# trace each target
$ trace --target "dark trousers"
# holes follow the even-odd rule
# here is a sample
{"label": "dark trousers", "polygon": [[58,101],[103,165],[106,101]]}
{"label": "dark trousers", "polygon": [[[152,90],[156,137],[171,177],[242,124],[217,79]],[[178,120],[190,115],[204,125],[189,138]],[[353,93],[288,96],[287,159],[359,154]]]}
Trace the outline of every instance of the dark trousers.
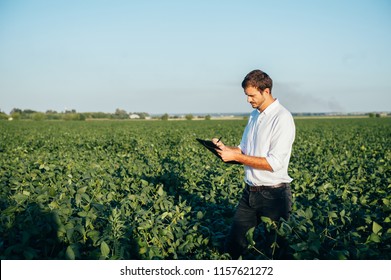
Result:
{"label": "dark trousers", "polygon": [[[291,211],[292,199],[291,189],[289,184],[284,184],[283,186],[276,188],[271,188],[260,190],[255,192],[251,191],[249,186],[246,186],[241,199],[236,209],[236,210],[230,232],[226,240],[225,249],[230,254],[233,259],[237,259],[244,253],[248,246],[246,235],[247,232],[250,228],[258,226],[261,221],[260,217],[265,216],[277,222],[281,217],[287,220]],[[269,237],[265,236],[263,237],[266,239]]]}

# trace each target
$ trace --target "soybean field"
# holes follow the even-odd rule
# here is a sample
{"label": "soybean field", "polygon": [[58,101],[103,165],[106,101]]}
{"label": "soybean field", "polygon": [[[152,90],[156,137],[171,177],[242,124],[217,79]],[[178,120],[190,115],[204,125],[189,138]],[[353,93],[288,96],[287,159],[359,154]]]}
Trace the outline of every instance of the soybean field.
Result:
{"label": "soybean field", "polygon": [[[209,139],[222,136],[226,145],[238,145],[246,120],[203,120],[194,121],[0,121],[0,259],[148,259],[230,259],[223,251],[223,243],[228,232],[236,204],[244,187],[242,166],[225,164],[202,147],[194,138]],[[289,173],[292,178],[293,210],[290,220],[273,222],[263,217],[260,226],[248,232],[249,248],[243,259],[276,259],[275,250],[279,246],[277,237],[284,238],[289,245],[290,259],[391,259],[391,118],[343,118],[338,119],[296,119],[296,138],[293,148]],[[265,231],[273,231],[277,240],[267,249],[259,237]]]}

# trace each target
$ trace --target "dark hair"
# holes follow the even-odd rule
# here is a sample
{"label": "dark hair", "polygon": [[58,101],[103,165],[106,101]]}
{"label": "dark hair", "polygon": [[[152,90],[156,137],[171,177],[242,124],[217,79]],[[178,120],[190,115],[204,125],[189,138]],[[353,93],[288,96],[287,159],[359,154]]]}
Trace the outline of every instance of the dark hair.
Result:
{"label": "dark hair", "polygon": [[260,70],[253,70],[247,74],[242,83],[243,90],[249,87],[253,87],[258,89],[261,92],[267,88],[269,88],[271,94],[273,84],[272,80],[267,73],[264,72]]}

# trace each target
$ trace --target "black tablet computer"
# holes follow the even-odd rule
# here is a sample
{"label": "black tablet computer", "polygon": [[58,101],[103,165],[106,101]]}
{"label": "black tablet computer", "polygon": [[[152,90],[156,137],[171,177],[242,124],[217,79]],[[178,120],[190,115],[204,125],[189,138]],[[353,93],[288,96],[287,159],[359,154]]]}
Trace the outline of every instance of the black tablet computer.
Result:
{"label": "black tablet computer", "polygon": [[[221,157],[218,153],[217,150],[220,150],[220,148],[214,144],[211,140],[205,140],[197,138],[196,139],[196,140],[211,152],[221,160],[223,161]],[[229,161],[224,163],[235,164],[240,164],[239,162],[233,161]]]}

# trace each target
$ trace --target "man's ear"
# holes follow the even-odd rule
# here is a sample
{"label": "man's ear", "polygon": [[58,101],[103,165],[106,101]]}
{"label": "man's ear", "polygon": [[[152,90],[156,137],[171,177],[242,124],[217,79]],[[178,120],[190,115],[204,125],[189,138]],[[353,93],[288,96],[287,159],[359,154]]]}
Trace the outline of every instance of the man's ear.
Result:
{"label": "man's ear", "polygon": [[270,95],[270,88],[267,88],[260,92],[261,93],[261,95],[265,94],[265,93]]}

